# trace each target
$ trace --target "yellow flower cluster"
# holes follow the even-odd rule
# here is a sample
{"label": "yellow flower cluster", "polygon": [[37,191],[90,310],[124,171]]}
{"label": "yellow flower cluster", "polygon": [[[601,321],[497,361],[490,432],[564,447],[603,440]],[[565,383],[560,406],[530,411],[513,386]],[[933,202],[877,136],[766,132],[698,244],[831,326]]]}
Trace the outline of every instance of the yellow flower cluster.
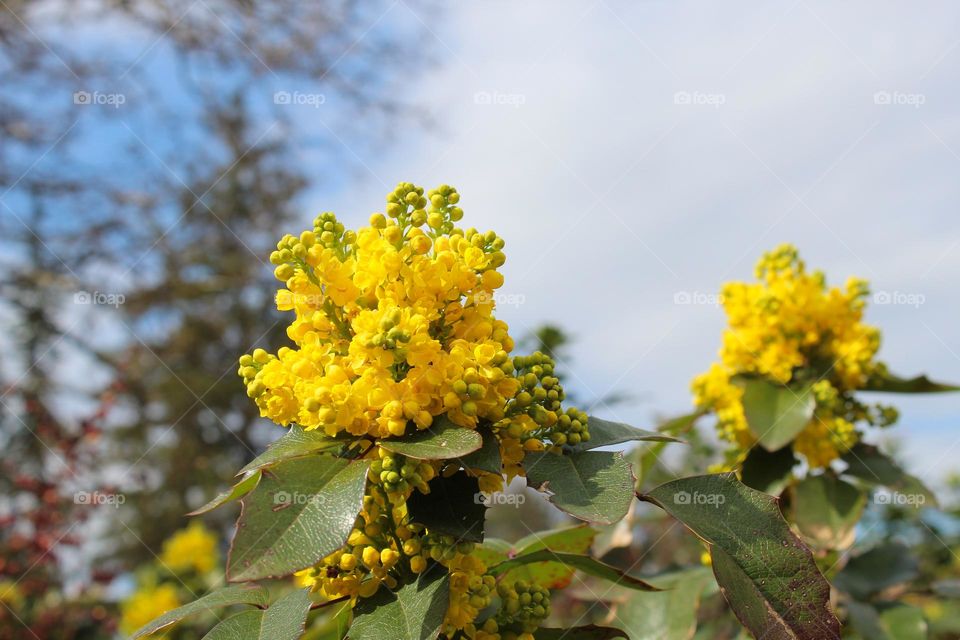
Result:
{"label": "yellow flower cluster", "polygon": [[199,574],[203,574],[209,572],[219,565],[218,541],[216,536],[203,526],[201,522],[195,520],[186,528],[176,533],[164,542],[163,549],[159,559],[163,566],[173,572],[178,574],[184,571],[193,571]]}
{"label": "yellow flower cluster", "polygon": [[[542,354],[511,356],[514,345],[506,324],[494,316],[495,291],[503,285],[504,241],[494,233],[460,228],[459,192],[445,184],[431,191],[403,182],[387,197],[385,213],[373,213],[368,227],[349,231],[331,212],[317,216],[312,230],[282,238],[271,256],[277,278],[285,285],[277,294],[278,310],[295,312],[287,333],[295,346],[282,348],[274,355],[260,348],[240,359],[239,373],[262,415],[284,426],[295,422],[307,430],[321,430],[330,437],[352,438],[371,464],[364,506],[345,545],[315,566],[297,573],[297,581],[330,599],[371,597],[382,586],[393,589],[423,573],[432,562],[444,566],[450,575],[450,603],[444,626],[445,634],[492,640],[500,638],[495,621],[479,628],[473,624],[480,610],[487,607],[497,587],[474,551],[474,544],[436,533],[410,518],[406,502],[413,492],[429,493],[432,479],[464,472],[477,478],[481,492],[501,491],[505,480],[522,474],[526,452],[560,448],[590,440],[587,415],[573,408],[563,409],[564,392],[550,358]],[[405,437],[430,427],[440,415],[462,428],[489,430],[498,440],[503,474],[461,468],[460,462],[413,460],[378,447],[376,439]],[[527,616],[516,624],[534,628],[536,606],[517,609]]]}
{"label": "yellow flower cluster", "polygon": [[431,212],[422,188],[402,183],[392,195],[387,209],[391,218],[375,213],[370,226],[355,233],[346,230],[331,213],[318,216],[312,231],[283,238],[270,260],[278,265],[274,274],[287,285],[277,295],[278,309],[297,313],[287,332],[298,348],[281,350],[275,357],[256,351],[242,372],[263,415],[281,424],[296,422],[307,429],[321,428],[331,437],[342,432],[379,437],[403,435],[410,423],[421,430],[430,426],[434,416],[444,413],[457,424],[474,428],[479,419],[501,420],[506,401],[516,394],[519,382],[510,376],[508,353],[514,348],[505,323],[493,318],[494,292],[504,281],[497,269],[504,263],[503,240],[492,232],[480,233],[473,229],[454,233],[453,223],[462,217],[457,191],[445,186],[430,193]]}
{"label": "yellow flower cluster", "polygon": [[868,291],[865,281],[851,278],[843,289],[827,286],[823,272],[808,272],[795,247],[783,245],[762,256],[756,268],[757,283],[731,282],[722,287],[722,299],[729,323],[723,335],[719,361],[691,383],[697,407],[715,412],[720,436],[735,446],[731,457],[742,456],[756,442],[744,418],[741,388],[733,380],[738,374],[756,375],[781,384],[812,384],[817,403],[814,417],[792,444],[813,468],[824,467],[851,447],[859,437],[854,423],[861,420],[880,425],[890,424],[897,418],[890,408],[863,406],[852,397],[852,392],[861,388],[880,364],[875,361],[880,339],[879,331],[861,321]]}
{"label": "yellow flower cluster", "polygon": [[142,587],[121,604],[121,618],[119,626],[122,633],[129,635],[144,625],[165,613],[180,606],[180,601],[176,587],[171,584],[167,583],[154,586]]}

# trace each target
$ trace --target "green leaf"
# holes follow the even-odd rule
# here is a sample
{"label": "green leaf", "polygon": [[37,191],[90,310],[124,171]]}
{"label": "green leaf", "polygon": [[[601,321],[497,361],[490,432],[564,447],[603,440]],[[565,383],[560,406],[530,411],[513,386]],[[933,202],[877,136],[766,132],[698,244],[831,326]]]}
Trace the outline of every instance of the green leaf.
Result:
{"label": "green leaf", "polygon": [[553,552],[547,549],[537,551],[513,558],[489,568],[488,572],[494,575],[499,575],[518,567],[546,561],[557,562],[581,571],[591,576],[607,580],[628,588],[646,591],[657,591],[657,588],[644,581],[628,575],[615,567],[606,564],[586,555]]}
{"label": "green leaf", "polygon": [[566,629],[560,628],[538,628],[534,634],[535,640],[612,640],[618,638],[629,638],[624,632],[616,628],[591,625],[576,627]]}
{"label": "green leaf", "polygon": [[482,447],[473,452],[459,459],[464,468],[480,470],[496,474],[502,473],[502,463],[500,451],[499,442],[495,435],[489,429],[484,428],[478,430],[482,438]]}
{"label": "green leaf", "polygon": [[240,604],[248,604],[261,607],[267,604],[268,593],[266,589],[258,585],[234,585],[225,587],[212,592],[192,602],[167,612],[136,631],[132,637],[136,639],[150,634],[192,615],[211,611],[217,608]]}
{"label": "green leaf", "polygon": [[622,423],[605,420],[590,415],[588,422],[588,428],[591,439],[587,442],[582,442],[571,448],[576,451],[582,451],[634,441],[681,442],[678,439],[660,432],[647,431]]}
{"label": "green leaf", "polygon": [[262,473],[259,469],[246,476],[238,482],[230,489],[222,493],[209,502],[205,505],[187,514],[189,516],[194,516],[203,514],[211,511],[227,503],[241,498],[257,487],[260,481]]}
{"label": "green leaf", "polygon": [[736,480],[732,473],[684,478],[666,483],[639,497],[660,506],[711,546],[714,573],[724,595],[741,622],[758,637],[815,640],[839,637],[839,624],[829,607],[830,586],[818,569],[810,552],[793,533],[779,511],[776,499],[746,486]]}
{"label": "green leaf", "polygon": [[480,449],[483,443],[481,435],[475,430],[458,426],[444,416],[438,416],[430,428],[422,430],[398,440],[385,439],[378,442],[379,446],[386,450],[412,458],[424,460],[451,459],[464,456]]}
{"label": "green leaf", "polygon": [[837,589],[849,593],[857,599],[863,600],[892,586],[908,582],[917,577],[919,570],[919,563],[906,546],[900,543],[886,543],[877,546],[859,555],[852,557],[845,566],[834,578],[834,585]]}
{"label": "green leaf", "polygon": [[850,547],[855,540],[855,528],[864,510],[867,496],[863,491],[831,474],[824,474],[815,476],[808,476],[793,487],[793,498],[791,502],[793,513],[793,519],[805,540],[816,548],[827,550],[841,550]]}
{"label": "green leaf", "polygon": [[362,507],[369,461],[350,461],[329,456],[317,456],[283,461],[270,469],[257,489],[243,498],[241,513],[227,562],[227,577],[231,582],[285,576],[315,564],[344,544]]}
{"label": "green leaf", "polygon": [[266,610],[253,610],[245,611],[224,620],[217,625],[205,636],[203,640],[297,640],[304,634],[306,620],[311,606],[309,591],[304,589],[289,593],[278,600]]}
{"label": "green leaf", "polygon": [[928,503],[932,506],[936,506],[937,502],[935,495],[917,478],[907,473],[890,458],[884,454],[876,447],[862,443],[858,443],[841,459],[849,466],[843,473],[857,478],[870,484],[878,484],[886,487],[904,496],[910,496],[914,498],[913,503]]}
{"label": "green leaf", "polygon": [[304,457],[343,445],[343,441],[330,438],[322,431],[313,430],[306,431],[296,424],[291,424],[287,433],[268,446],[267,450],[243,468],[238,475],[254,470],[274,465],[286,460]]}
{"label": "green leaf", "polygon": [[485,538],[484,542],[475,547],[474,554],[487,566],[492,566],[508,559],[514,552],[512,545],[508,542],[502,539],[496,538]]}
{"label": "green leaf", "polygon": [[900,603],[873,605],[852,601],[847,603],[847,611],[850,624],[861,636],[870,640],[925,640],[928,636],[928,626],[921,609]]}
{"label": "green leaf", "polygon": [[311,640],[342,640],[346,637],[352,618],[352,603],[347,600],[330,607],[331,611],[327,614],[327,618],[320,624],[315,623],[311,626],[309,634],[307,637]]}
{"label": "green leaf", "polygon": [[248,640],[259,637],[259,632],[262,626],[264,612],[260,610],[248,610],[236,614],[223,620],[203,636],[203,640]]}
{"label": "green leaf", "polygon": [[757,438],[761,446],[769,451],[777,451],[791,442],[807,425],[812,418],[816,404],[815,398],[809,386],[794,388],[776,384],[761,378],[736,378],[737,382],[744,390],[742,401],[745,417],[750,430]]}
{"label": "green leaf", "polygon": [[611,524],[621,519],[627,513],[633,494],[633,478],[630,468],[620,452],[606,452],[588,451],[562,455],[545,452],[528,454],[525,463],[528,485],[539,490],[550,492],[549,500],[560,509],[581,520],[603,524]]}
{"label": "green leaf", "polygon": [[349,636],[351,640],[383,640],[387,638],[398,640],[433,640],[438,636],[449,602],[449,577],[444,568],[434,565],[415,582],[405,586],[395,592],[382,588],[372,597],[359,600],[354,610],[354,621],[350,629]]}
{"label": "green leaf", "polygon": [[697,627],[697,615],[704,592],[715,581],[711,571],[705,566],[649,578],[651,584],[664,590],[656,593],[627,593],[623,602],[614,608],[615,619],[632,638],[655,638],[659,640],[686,640],[692,637]]}
{"label": "green leaf", "polygon": [[[597,533],[597,531],[584,523],[575,526],[559,528],[549,531],[533,533],[520,540],[509,553],[509,557],[519,557],[539,551],[544,550],[577,554],[587,554]],[[509,576],[512,580],[524,580],[553,590],[563,588],[570,583],[575,570],[562,563],[556,562],[539,562],[518,567],[508,572]]]}
{"label": "green leaf", "polygon": [[413,492],[406,502],[411,521],[425,525],[433,533],[439,533],[453,536],[459,541],[482,542],[486,507],[483,501],[483,495],[480,491],[478,480],[461,471],[449,477],[438,476],[429,483],[430,493],[425,495],[417,491]]}
{"label": "green leaf", "polygon": [[[648,447],[637,448],[632,454],[628,454],[630,459],[634,464],[634,470],[637,477],[636,489],[639,490],[647,476],[655,467],[659,460],[661,454],[668,443],[664,442],[657,442]],[[692,429],[698,419],[705,414],[701,409],[695,412],[670,419],[657,427],[657,431],[668,435],[675,436],[683,435]]]}
{"label": "green leaf", "polygon": [[779,495],[788,484],[793,468],[799,462],[790,446],[771,453],[762,447],[753,447],[749,452],[741,467],[741,481],[749,487],[773,495]]}
{"label": "green leaf", "polygon": [[960,387],[952,384],[931,381],[927,376],[923,375],[912,378],[903,378],[887,372],[879,372],[868,380],[863,390],[868,391],[895,393],[920,393],[960,391]]}

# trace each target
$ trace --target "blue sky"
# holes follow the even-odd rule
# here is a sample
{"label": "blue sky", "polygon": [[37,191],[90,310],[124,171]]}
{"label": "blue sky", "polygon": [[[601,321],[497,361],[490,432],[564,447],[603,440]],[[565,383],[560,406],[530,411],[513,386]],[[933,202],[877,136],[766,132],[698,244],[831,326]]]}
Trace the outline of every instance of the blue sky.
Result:
{"label": "blue sky", "polygon": [[[572,384],[587,396],[620,389],[639,395],[641,402],[606,412],[644,426],[655,416],[689,410],[688,380],[714,359],[725,318],[709,298],[724,280],[749,278],[758,255],[782,241],[796,242],[809,266],[824,269],[833,284],[855,275],[869,279],[878,297],[866,316],[885,332],[881,354],[894,371],[960,381],[960,328],[955,287],[960,270],[960,182],[960,125],[955,78],[960,67],[959,7],[952,4],[852,3],[782,2],[715,6],[702,4],[602,2],[473,2],[453,4],[431,38],[440,62],[407,85],[438,120],[435,131],[406,129],[384,149],[343,153],[352,176],[345,190],[314,190],[303,221],[328,208],[357,224],[382,205],[383,194],[399,179],[430,185],[447,182],[460,188],[466,224],[495,229],[507,240],[506,293],[514,298],[499,311],[518,335],[544,321],[558,322],[577,338],[570,367]],[[913,468],[930,480],[940,480],[960,454],[957,397],[891,397],[902,408],[902,423],[882,437],[901,443]],[[397,2],[384,20],[411,19],[410,7]],[[706,304],[677,304],[684,294]]]}
{"label": "blue sky", "polygon": [[[435,62],[395,80],[394,91],[430,112],[435,126],[397,125],[379,141],[380,130],[330,92],[313,105],[289,105],[286,123],[263,122],[263,136],[309,141],[298,158],[315,181],[303,203],[304,227],[319,211],[332,210],[354,226],[383,205],[383,196],[398,180],[458,186],[468,225],[494,229],[507,240],[506,297],[498,312],[520,336],[543,322],[557,322],[577,339],[567,368],[571,385],[583,396],[600,396],[612,390],[631,392],[639,401],[601,413],[643,426],[690,409],[689,380],[714,360],[725,318],[710,297],[724,280],[749,278],[758,255],[783,241],[796,243],[809,266],[824,269],[834,284],[860,275],[893,304],[871,304],[867,319],[885,331],[881,355],[896,372],[960,381],[960,308],[954,290],[960,270],[960,117],[956,79],[960,64],[959,5],[947,2],[924,3],[922,11],[903,3],[795,1],[714,5],[682,2],[580,2],[481,0],[445,4],[439,14],[401,0],[376,3],[336,65],[352,65],[356,46],[398,30],[423,33],[423,49]],[[913,468],[932,481],[942,477],[960,454],[957,397],[893,398],[902,410],[902,422],[889,436],[902,443]],[[155,130],[147,114],[122,109],[82,111],[84,135],[93,136],[81,164],[122,178],[116,157],[91,150],[127,144],[159,162],[180,139]],[[109,35],[112,47],[149,74],[174,76],[162,42],[146,44],[126,27],[108,24],[77,32],[94,43]],[[264,107],[277,91],[310,97],[323,91],[262,71]],[[129,75],[109,85],[76,89],[125,92],[129,100],[148,100]],[[163,105],[170,110],[191,108],[174,90]],[[213,11],[201,1],[191,11]],[[67,34],[42,33],[53,42]]]}

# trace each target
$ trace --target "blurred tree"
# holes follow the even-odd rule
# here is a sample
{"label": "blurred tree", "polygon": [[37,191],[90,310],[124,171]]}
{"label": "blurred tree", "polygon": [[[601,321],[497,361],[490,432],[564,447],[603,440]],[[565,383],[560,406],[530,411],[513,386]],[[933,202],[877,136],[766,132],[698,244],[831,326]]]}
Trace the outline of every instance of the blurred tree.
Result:
{"label": "blurred tree", "polygon": [[[129,499],[117,515],[129,531],[123,546],[130,563],[152,558],[161,541],[182,525],[182,515],[206,497],[276,429],[253,430],[254,410],[234,376],[236,358],[256,344],[282,343],[270,293],[275,287],[266,257],[285,223],[298,216],[307,187],[345,178],[358,150],[387,136],[396,118],[417,119],[401,88],[426,53],[415,5],[374,0],[262,1],[97,0],[87,3],[9,0],[0,4],[0,137],[0,314],[4,327],[0,437],[6,461],[39,475],[58,465],[56,438],[84,436],[83,416],[96,412],[105,389],[116,395],[93,466],[72,480],[88,489],[113,485]],[[19,526],[25,522],[13,509],[13,476],[4,476],[0,513]],[[307,165],[329,159],[324,176],[308,175]],[[32,569],[22,562],[10,576],[22,580]],[[307,96],[307,106],[283,97]],[[113,556],[120,540],[106,542]]]}

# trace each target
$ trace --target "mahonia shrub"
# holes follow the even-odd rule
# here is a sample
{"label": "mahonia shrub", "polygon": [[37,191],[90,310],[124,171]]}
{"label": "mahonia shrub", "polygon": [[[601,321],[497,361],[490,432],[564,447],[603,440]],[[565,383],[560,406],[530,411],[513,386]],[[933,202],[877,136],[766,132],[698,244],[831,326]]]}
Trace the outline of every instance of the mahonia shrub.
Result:
{"label": "mahonia shrub", "polygon": [[[385,212],[372,214],[367,227],[351,231],[330,212],[317,217],[311,229],[281,238],[270,258],[280,283],[276,307],[290,314],[289,343],[272,353],[260,348],[239,358],[239,374],[262,415],[288,430],[239,473],[239,482],[193,514],[197,515],[239,498],[242,508],[225,570],[230,585],[166,612],[137,631],[137,637],[158,632],[190,615],[220,607],[244,607],[218,624],[208,637],[300,638],[307,626],[321,636],[354,640],[409,639],[531,640],[535,638],[624,636],[623,629],[599,627],[549,628],[552,589],[563,588],[577,575],[649,593],[658,588],[588,554],[596,525],[612,525],[624,518],[636,497],[663,508],[741,569],[716,573],[731,606],[755,635],[772,631],[804,638],[840,635],[829,602],[829,588],[809,552],[789,529],[771,498],[724,474],[681,478],[638,495],[630,463],[610,446],[636,441],[673,442],[671,435],[604,420],[568,405],[552,359],[543,353],[517,355],[507,324],[495,316],[495,292],[503,285],[504,241],[497,233],[458,226],[464,216],[457,189],[444,185],[430,191],[406,182],[388,194]],[[545,494],[553,506],[586,523],[511,543],[484,537],[484,519],[488,498],[517,478]],[[283,596],[271,598],[261,581],[284,579]],[[770,571],[790,578],[790,588],[769,579]],[[712,495],[709,511],[689,496]]]}
{"label": "mahonia shrub", "polygon": [[728,446],[721,468],[735,470],[748,486],[784,498],[784,512],[834,584],[845,621],[864,637],[875,637],[876,629],[908,624],[913,630],[927,627],[921,610],[883,591],[914,579],[910,550],[904,544],[874,539],[873,545],[852,554],[860,522],[870,501],[910,512],[918,521],[921,508],[937,506],[931,491],[869,442],[870,427],[885,428],[897,423],[897,408],[863,399],[870,392],[905,393],[956,391],[956,386],[933,382],[924,376],[908,379],[891,374],[887,366],[877,359],[881,331],[863,321],[869,286],[863,281],[851,277],[843,288],[829,286],[822,271],[808,271],[795,246],[783,245],[763,255],[756,267],[757,283],[731,282],[722,287],[722,303],[728,319],[717,363],[691,382],[697,412],[692,419],[712,413],[720,437]]}
{"label": "mahonia shrub", "polygon": [[406,577],[423,573],[432,560],[450,572],[450,603],[442,628],[449,637],[462,630],[471,638],[519,637],[535,629],[549,610],[549,601],[540,591],[522,600],[505,584],[500,593],[526,605],[505,609],[479,629],[474,626],[477,613],[489,605],[497,583],[473,552],[474,543],[431,532],[411,518],[406,502],[414,492],[429,494],[431,479],[460,471],[460,462],[406,457],[376,444],[377,438],[405,438],[439,423],[470,429],[487,428],[499,451],[504,474],[467,469],[481,492],[502,491],[504,482],[522,474],[525,453],[589,440],[588,419],[579,409],[561,407],[565,396],[550,358],[538,352],[526,357],[510,357],[515,344],[506,324],[495,317],[495,290],[503,285],[504,241],[494,233],[456,227],[463,215],[457,190],[445,185],[429,192],[404,182],[389,196],[385,214],[373,214],[368,227],[351,232],[329,212],[317,217],[312,230],[282,238],[270,258],[284,287],[277,294],[277,308],[296,314],[287,332],[296,346],[270,354],[260,349],[240,359],[240,374],[263,416],[283,425],[298,423],[305,431],[322,430],[327,436],[356,435],[358,455],[371,460],[363,506],[346,543],[315,566],[297,573],[298,581],[330,599],[374,595],[382,585],[394,589]]}
{"label": "mahonia shrub", "polygon": [[[749,379],[758,378],[796,389],[795,405],[814,408],[791,442],[795,452],[803,456],[811,468],[823,468],[845,453],[860,439],[857,423],[885,427],[897,421],[896,409],[879,404],[864,404],[853,393],[866,387],[871,378],[886,371],[884,365],[875,359],[881,338],[878,330],[862,321],[869,286],[862,280],[850,277],[844,288],[829,287],[822,271],[808,271],[795,246],[783,245],[763,255],[756,267],[757,283],[731,282],[724,285],[720,296],[730,324],[723,333],[720,360],[692,382],[696,407],[716,413],[719,436],[732,445],[728,458],[733,465],[742,462],[745,455],[761,438],[778,435],[751,429],[744,408],[744,396]],[[781,426],[793,428],[794,421]]]}

